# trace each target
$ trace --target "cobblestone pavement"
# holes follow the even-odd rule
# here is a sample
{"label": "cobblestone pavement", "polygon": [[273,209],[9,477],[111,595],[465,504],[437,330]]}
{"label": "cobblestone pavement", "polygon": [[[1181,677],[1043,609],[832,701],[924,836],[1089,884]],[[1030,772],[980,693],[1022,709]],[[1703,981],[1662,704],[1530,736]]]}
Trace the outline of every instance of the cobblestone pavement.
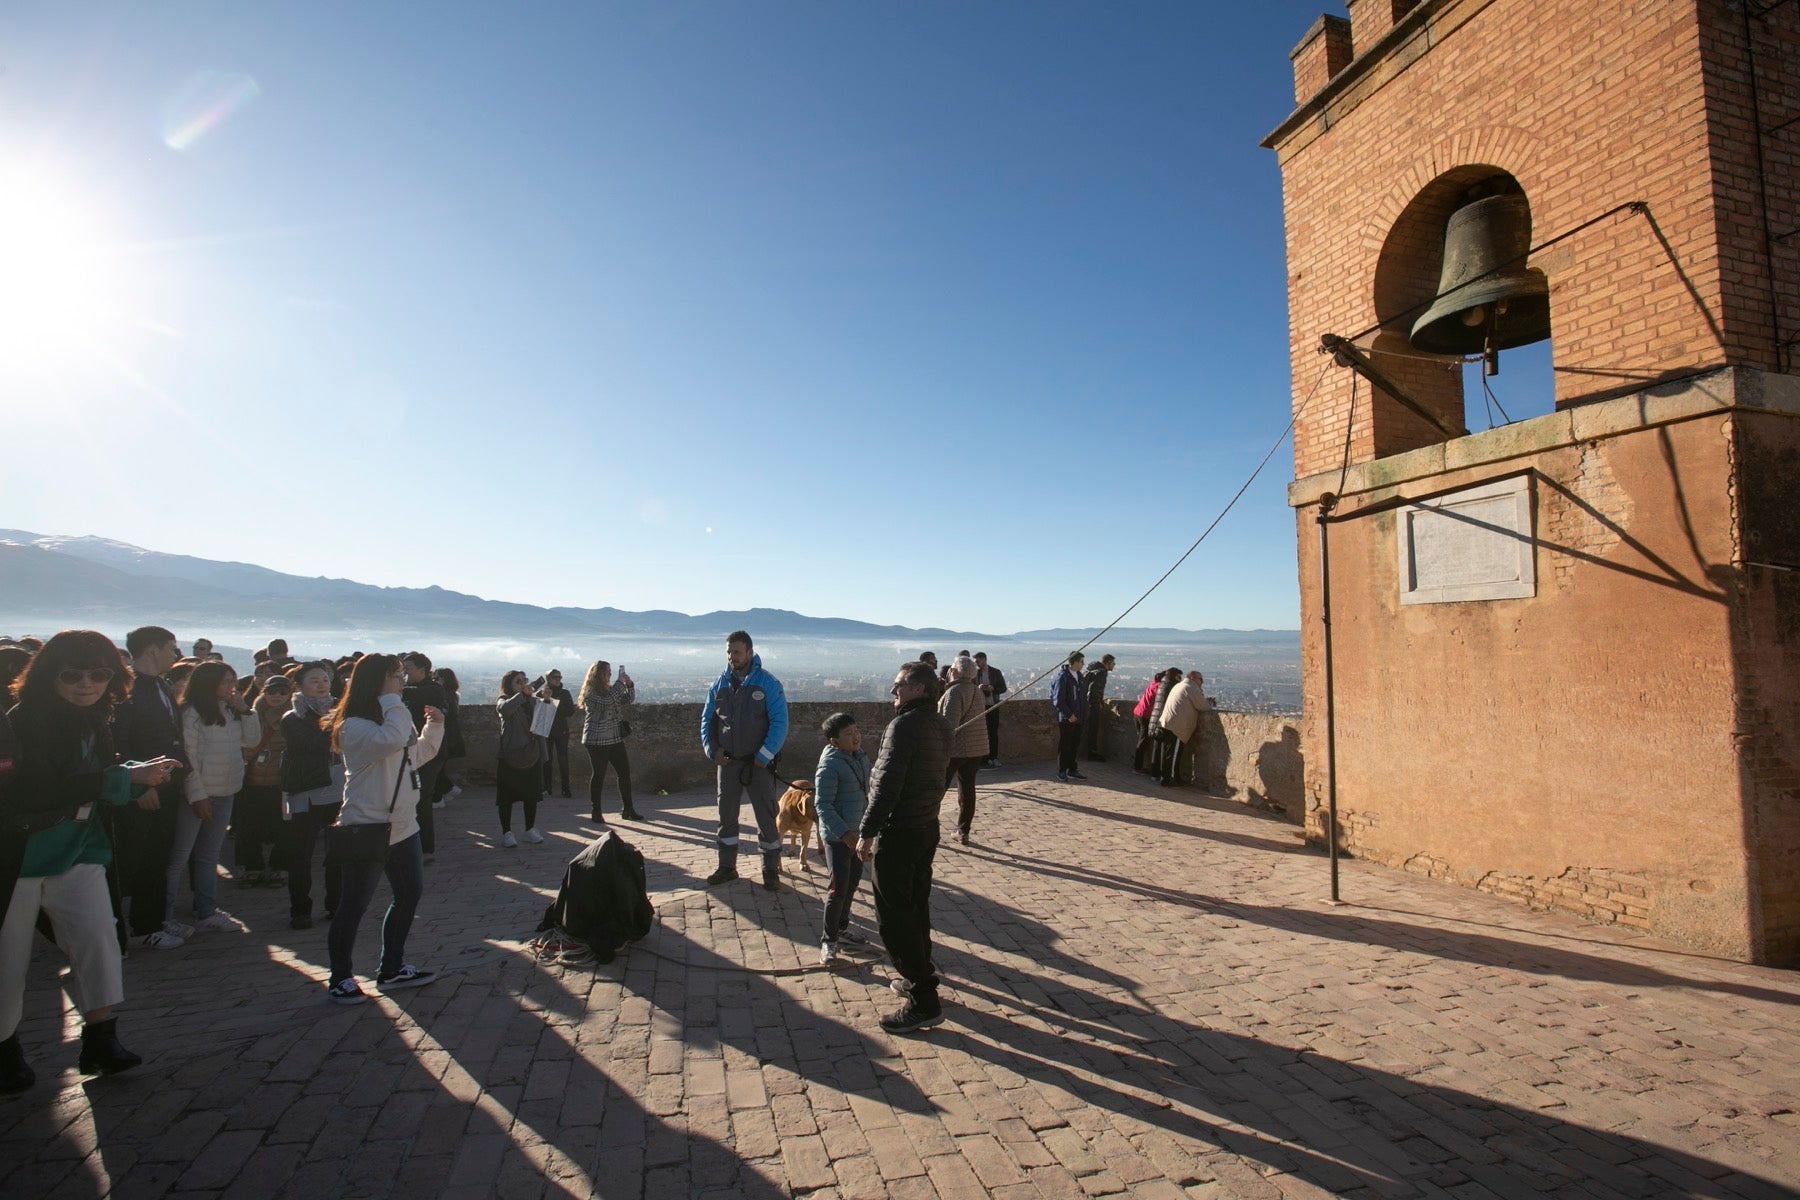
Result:
{"label": "cobblestone pavement", "polygon": [[[877,955],[842,973],[813,969],[821,871],[774,895],[748,882],[701,889],[712,859],[710,796],[646,797],[653,823],[625,829],[649,860],[657,928],[610,966],[544,969],[522,948],[587,827],[582,801],[546,803],[546,845],[500,850],[491,803],[465,796],[439,814],[440,848],[409,949],[412,960],[447,972],[431,986],[349,1009],[323,997],[324,928],[289,932],[282,892],[221,888],[246,931],[203,934],[184,950],[131,956],[121,1036],[149,1060],[132,1073],[84,1084],[74,1073],[76,1023],[55,985],[60,957],[39,943],[21,1033],[41,1080],[29,1094],[0,1100],[0,1184],[6,1196],[533,1196],[1075,1197],[1080,1196],[1771,1196],[1800,1194],[1800,975],[1720,962],[1385,869],[1346,862],[1343,907],[1325,906],[1326,863],[1285,824],[1187,790],[1160,791],[1122,767],[1096,766],[1087,785],[1057,783],[1034,771],[984,772],[975,846],[940,850],[934,904],[950,1021],[910,1038],[884,1035],[875,1021],[895,1001]],[[358,965],[372,969],[379,907],[364,921]]]}

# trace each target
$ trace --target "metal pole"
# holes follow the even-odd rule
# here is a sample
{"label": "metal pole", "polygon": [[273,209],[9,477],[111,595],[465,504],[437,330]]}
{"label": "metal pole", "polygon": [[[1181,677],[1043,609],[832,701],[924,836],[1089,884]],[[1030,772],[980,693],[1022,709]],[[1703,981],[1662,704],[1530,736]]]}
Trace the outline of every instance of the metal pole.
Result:
{"label": "metal pole", "polygon": [[1340,903],[1336,772],[1331,599],[1328,528],[1330,515],[1337,501],[1335,494],[1327,492],[1319,500],[1318,524],[1321,573],[1321,618],[1323,637],[1324,714],[1326,750],[1327,824],[1326,833],[1330,870],[1330,903]]}

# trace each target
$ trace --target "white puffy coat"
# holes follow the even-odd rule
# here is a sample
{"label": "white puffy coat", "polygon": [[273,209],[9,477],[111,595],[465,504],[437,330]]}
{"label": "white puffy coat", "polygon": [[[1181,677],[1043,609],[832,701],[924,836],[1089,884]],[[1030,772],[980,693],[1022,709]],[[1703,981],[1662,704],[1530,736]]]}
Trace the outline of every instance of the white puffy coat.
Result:
{"label": "white puffy coat", "polygon": [[191,705],[182,709],[181,720],[184,747],[191,766],[184,785],[185,796],[188,801],[235,796],[243,787],[246,765],[244,750],[254,748],[262,738],[261,724],[254,716],[242,717],[222,704],[219,709],[226,719],[223,725],[207,725]]}

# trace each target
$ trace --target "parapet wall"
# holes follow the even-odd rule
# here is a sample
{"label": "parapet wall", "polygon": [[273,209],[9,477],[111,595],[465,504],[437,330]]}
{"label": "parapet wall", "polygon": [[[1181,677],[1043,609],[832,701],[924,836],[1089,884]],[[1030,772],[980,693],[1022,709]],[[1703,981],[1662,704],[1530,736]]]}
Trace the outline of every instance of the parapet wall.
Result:
{"label": "parapet wall", "polygon": [[[1229,712],[1207,713],[1193,749],[1182,754],[1181,777],[1215,796],[1235,798],[1300,824],[1304,813],[1303,766],[1300,756],[1300,723],[1298,719]],[[699,752],[700,703],[633,705],[629,713],[633,733],[628,741],[635,791],[673,791],[707,785],[714,774]],[[820,724],[835,711],[849,711],[858,718],[870,756],[878,755],[882,732],[893,714],[889,704],[873,702],[791,702],[791,730],[782,759],[782,776],[809,779],[824,742]],[[1055,766],[1056,733],[1049,700],[1035,699],[1010,702],[1002,710],[1000,757],[1008,766]],[[457,779],[484,785],[492,782],[497,755],[498,721],[493,704],[464,702],[460,712],[468,754],[456,771]],[[1112,762],[1130,763],[1135,745],[1135,730],[1127,701],[1112,702],[1107,755]],[[571,783],[579,795],[591,775],[576,726],[571,739]]]}

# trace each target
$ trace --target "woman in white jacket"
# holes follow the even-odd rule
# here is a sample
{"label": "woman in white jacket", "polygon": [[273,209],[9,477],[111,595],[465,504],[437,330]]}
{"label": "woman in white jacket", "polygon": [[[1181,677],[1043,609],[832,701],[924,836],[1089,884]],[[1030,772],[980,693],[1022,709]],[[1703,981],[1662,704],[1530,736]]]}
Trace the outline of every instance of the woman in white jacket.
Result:
{"label": "woman in white jacket", "polygon": [[417,815],[421,794],[417,767],[437,754],[445,732],[442,711],[426,706],[424,729],[416,731],[400,695],[406,679],[398,657],[374,653],[359,659],[344,695],[330,719],[333,749],[342,756],[345,774],[343,803],[336,822],[340,827],[386,823],[389,827],[386,863],[342,863],[340,900],[328,930],[329,996],[335,1003],[356,1004],[366,999],[353,971],[352,958],[357,930],[384,871],[394,896],[383,922],[383,951],[376,982],[382,990],[422,986],[436,974],[405,963],[405,944],[423,888],[424,863]]}
{"label": "woman in white jacket", "polygon": [[[235,929],[238,923],[216,906],[217,870],[221,848],[245,774],[245,750],[256,747],[262,731],[238,693],[236,673],[224,662],[208,661],[196,667],[186,683],[180,712],[183,741],[191,769],[184,782],[186,803],[177,811],[175,836],[166,868],[165,931],[180,937],[182,930]],[[175,921],[175,902],[192,857],[195,924],[191,928]]]}

